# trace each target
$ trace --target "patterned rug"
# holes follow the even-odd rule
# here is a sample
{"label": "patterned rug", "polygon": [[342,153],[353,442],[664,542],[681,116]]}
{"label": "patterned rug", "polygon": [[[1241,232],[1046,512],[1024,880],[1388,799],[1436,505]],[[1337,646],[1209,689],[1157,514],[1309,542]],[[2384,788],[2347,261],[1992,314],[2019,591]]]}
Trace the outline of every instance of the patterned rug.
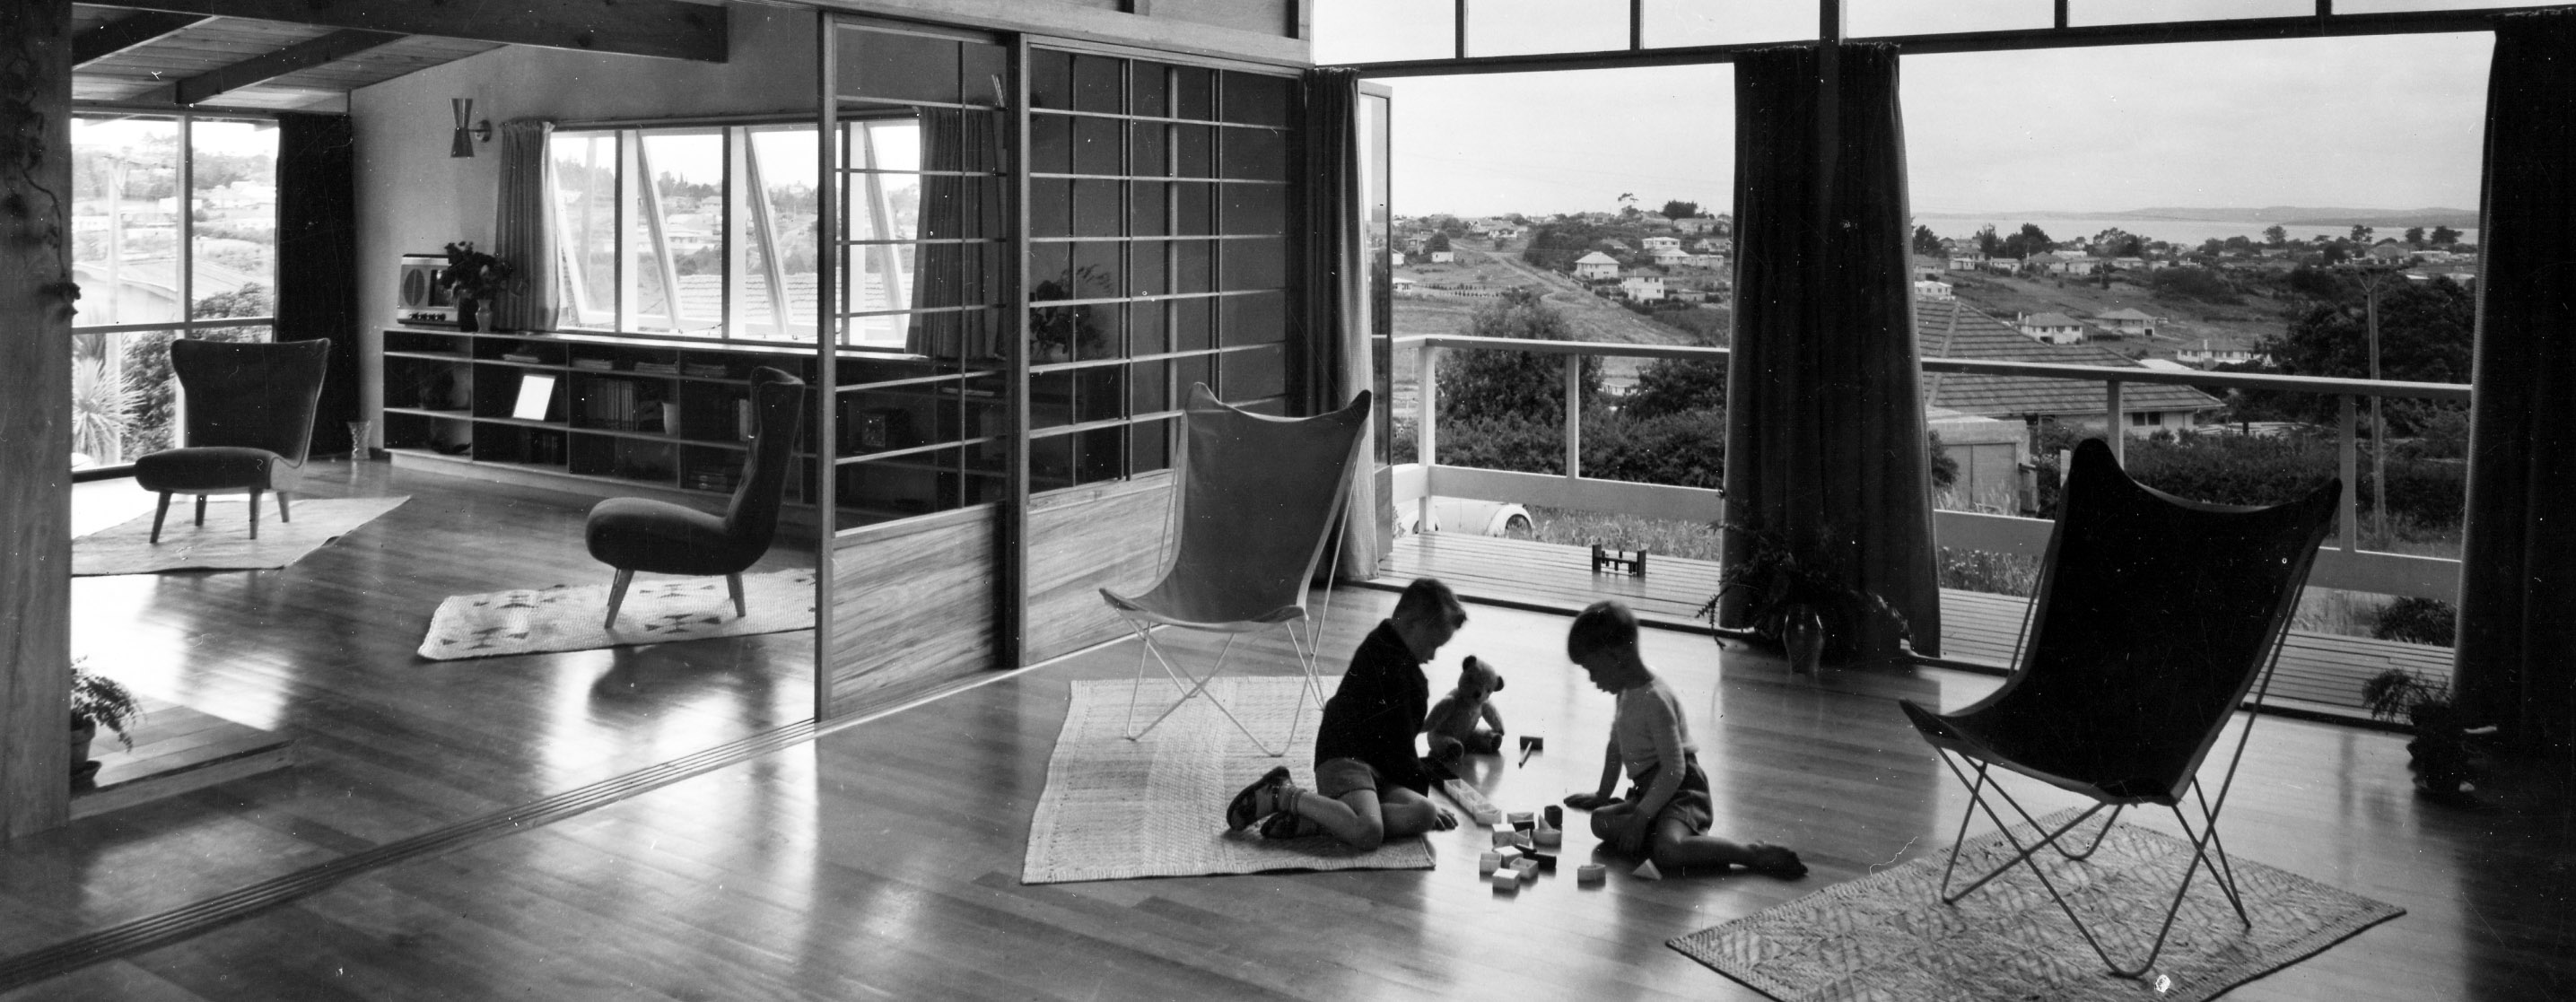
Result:
{"label": "patterned rug", "polygon": [[291,522],[279,522],[273,498],[263,497],[258,540],[248,537],[247,497],[211,497],[204,527],[194,525],[194,497],[174,496],[158,544],[151,543],[151,513],[72,540],[74,576],[93,576],[152,573],[186,570],[241,570],[282,568],[409,501],[408,496],[298,499],[290,501]]}
{"label": "patterned rug", "polygon": [[[1021,880],[1028,884],[1167,876],[1249,873],[1280,870],[1430,869],[1435,861],[1431,846],[1420,836],[1392,841],[1364,854],[1326,837],[1266,841],[1254,829],[1228,834],[1224,824],[1224,809],[1233,795],[1275,765],[1287,764],[1301,786],[1312,787],[1313,736],[1321,709],[1310,699],[1285,757],[1263,755],[1230,721],[1203,700],[1192,700],[1136,742],[1124,738],[1131,681],[1074,681],[1071,705],[1049,766],[1047,782],[1032,821]],[[1249,727],[1269,741],[1286,732],[1301,682],[1295,678],[1224,678],[1208,686]],[[1178,693],[1165,679],[1149,676],[1137,707],[1139,724],[1150,719]],[[1339,679],[1325,678],[1325,692],[1331,692]]]}
{"label": "patterned rug", "polygon": [[[1668,946],[1783,1002],[1858,999],[2021,999],[2198,1002],[2318,952],[2404,910],[2237,857],[2230,858],[2254,926],[2248,931],[2202,870],[2152,971],[2136,981],[2112,976],[2027,867],[2020,867],[1948,907],[1938,901],[1938,890],[1947,855],[1935,854],[1671,941]],[[2189,843],[2129,824],[2119,824],[2089,861],[2072,863],[2044,849],[2049,875],[2114,956],[2133,964],[2151,944],[2176,880],[2193,855]],[[2012,852],[1999,832],[1970,840],[1961,850],[1960,873],[1981,874]],[[2071,809],[2039,820],[2051,828],[2074,815]],[[2088,822],[2080,832],[2088,840],[2099,822]],[[2015,826],[2026,845],[2029,830]]]}
{"label": "patterned rug", "polygon": [[747,616],[736,615],[723,577],[637,577],[627,592],[614,633],[604,629],[608,584],[566,585],[449,597],[439,605],[417,654],[426,659],[447,660],[660,643],[807,629],[814,627],[814,575],[809,569],[743,575]]}

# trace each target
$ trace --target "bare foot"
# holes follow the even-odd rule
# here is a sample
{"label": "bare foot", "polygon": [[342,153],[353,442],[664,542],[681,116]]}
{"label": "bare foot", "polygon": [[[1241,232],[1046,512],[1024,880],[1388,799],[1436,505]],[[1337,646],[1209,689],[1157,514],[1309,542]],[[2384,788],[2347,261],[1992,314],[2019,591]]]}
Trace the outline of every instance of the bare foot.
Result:
{"label": "bare foot", "polygon": [[1458,822],[1455,816],[1449,811],[1445,809],[1435,808],[1435,829],[1443,831],[1452,830],[1458,827]]}

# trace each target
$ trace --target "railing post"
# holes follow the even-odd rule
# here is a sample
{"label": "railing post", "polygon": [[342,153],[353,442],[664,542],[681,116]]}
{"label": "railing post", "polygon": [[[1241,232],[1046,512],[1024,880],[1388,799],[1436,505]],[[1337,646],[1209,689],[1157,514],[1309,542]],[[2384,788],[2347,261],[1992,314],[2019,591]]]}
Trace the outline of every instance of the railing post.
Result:
{"label": "railing post", "polygon": [[1582,355],[1570,354],[1564,356],[1564,445],[1565,475],[1569,481],[1580,477],[1581,431],[1580,427]]}
{"label": "railing post", "polygon": [[2357,552],[2357,460],[2356,407],[2354,397],[2348,394],[2338,396],[2338,418],[2339,436],[2338,454],[2339,474],[2343,487],[2340,508],[2341,547],[2346,553]]}
{"label": "railing post", "polygon": [[2106,439],[2115,459],[2125,468],[2125,428],[2122,401],[2123,383],[2119,380],[2106,380]]}
{"label": "railing post", "polygon": [[1438,350],[1426,344],[1418,348],[1417,367],[1417,462],[1424,467],[1425,494],[1417,501],[1417,531],[1429,531],[1432,526],[1431,472],[1436,466],[1436,416],[1437,390],[1436,370]]}

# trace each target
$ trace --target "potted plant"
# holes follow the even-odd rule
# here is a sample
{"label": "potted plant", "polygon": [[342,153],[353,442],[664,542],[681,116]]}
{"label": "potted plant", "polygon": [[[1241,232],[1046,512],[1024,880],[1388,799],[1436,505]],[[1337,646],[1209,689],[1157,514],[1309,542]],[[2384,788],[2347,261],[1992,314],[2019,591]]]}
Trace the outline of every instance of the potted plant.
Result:
{"label": "potted plant", "polygon": [[440,272],[440,281],[456,295],[457,322],[460,331],[476,331],[481,329],[479,311],[506,288],[515,271],[511,264],[491,254],[476,250],[471,241],[447,243],[445,250],[449,265]]}
{"label": "potted plant", "polygon": [[[1749,535],[1752,545],[1745,558],[1722,569],[1719,589],[1698,611],[1722,639],[1757,642],[1780,649],[1796,674],[1815,672],[1828,648],[1848,649],[1866,620],[1875,616],[1895,625],[1901,636],[1906,630],[1905,617],[1879,594],[1847,585],[1848,576],[1832,561],[1803,559],[1780,534],[1730,525],[1725,529]],[[1727,628],[1718,624],[1720,604],[1731,591],[1744,590],[1752,596],[1746,629]]]}
{"label": "potted plant", "polygon": [[2390,668],[2369,679],[2363,687],[2364,703],[2374,718],[2391,721],[2406,720],[2415,735],[2408,745],[2413,784],[2422,796],[2438,803],[2456,806],[2479,806],[2473,792],[2483,763],[2476,741],[2496,732],[2494,726],[2470,727],[2468,716],[2455,705],[2448,683],[2426,681],[2404,669]]}
{"label": "potted plant", "polygon": [[76,788],[91,782],[101,764],[89,758],[89,750],[98,728],[104,726],[114,733],[122,745],[130,751],[132,743],[128,728],[139,721],[143,715],[138,703],[129,690],[114,680],[91,672],[80,666],[86,659],[76,659],[73,666],[70,705],[70,743],[72,780]]}

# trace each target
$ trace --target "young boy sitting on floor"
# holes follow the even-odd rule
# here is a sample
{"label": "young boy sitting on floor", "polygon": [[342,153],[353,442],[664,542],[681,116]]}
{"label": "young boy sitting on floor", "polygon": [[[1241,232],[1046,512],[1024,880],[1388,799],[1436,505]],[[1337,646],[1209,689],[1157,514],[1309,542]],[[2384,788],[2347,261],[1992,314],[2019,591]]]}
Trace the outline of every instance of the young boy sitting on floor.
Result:
{"label": "young boy sitting on floor", "polygon": [[[1738,843],[1710,835],[1712,807],[1708,778],[1698,764],[1680,703],[1672,689],[1648,669],[1639,652],[1638,624],[1630,610],[1617,601],[1602,601],[1585,608],[1572,622],[1567,641],[1567,656],[1583,668],[1597,687],[1616,696],[1617,703],[1598,792],[1568,795],[1566,806],[1593,811],[1591,830],[1611,849],[1631,857],[1643,854],[1661,871],[1678,875],[1686,867],[1736,865],[1782,877],[1797,877],[1806,869],[1795,852],[1777,845]],[[1623,768],[1633,782],[1625,801],[1611,796]]]}
{"label": "young boy sitting on floor", "polygon": [[1235,796],[1227,809],[1228,830],[1239,830],[1262,819],[1261,834],[1274,839],[1324,833],[1363,851],[1376,849],[1384,840],[1456,827],[1455,817],[1428,799],[1430,778],[1414,748],[1427,711],[1428,682],[1421,669],[1466,621],[1466,613],[1450,588],[1436,579],[1421,578],[1406,586],[1393,611],[1360,645],[1336,691],[1324,707],[1315,742],[1315,791],[1294,787],[1287,766],[1276,767]]}

